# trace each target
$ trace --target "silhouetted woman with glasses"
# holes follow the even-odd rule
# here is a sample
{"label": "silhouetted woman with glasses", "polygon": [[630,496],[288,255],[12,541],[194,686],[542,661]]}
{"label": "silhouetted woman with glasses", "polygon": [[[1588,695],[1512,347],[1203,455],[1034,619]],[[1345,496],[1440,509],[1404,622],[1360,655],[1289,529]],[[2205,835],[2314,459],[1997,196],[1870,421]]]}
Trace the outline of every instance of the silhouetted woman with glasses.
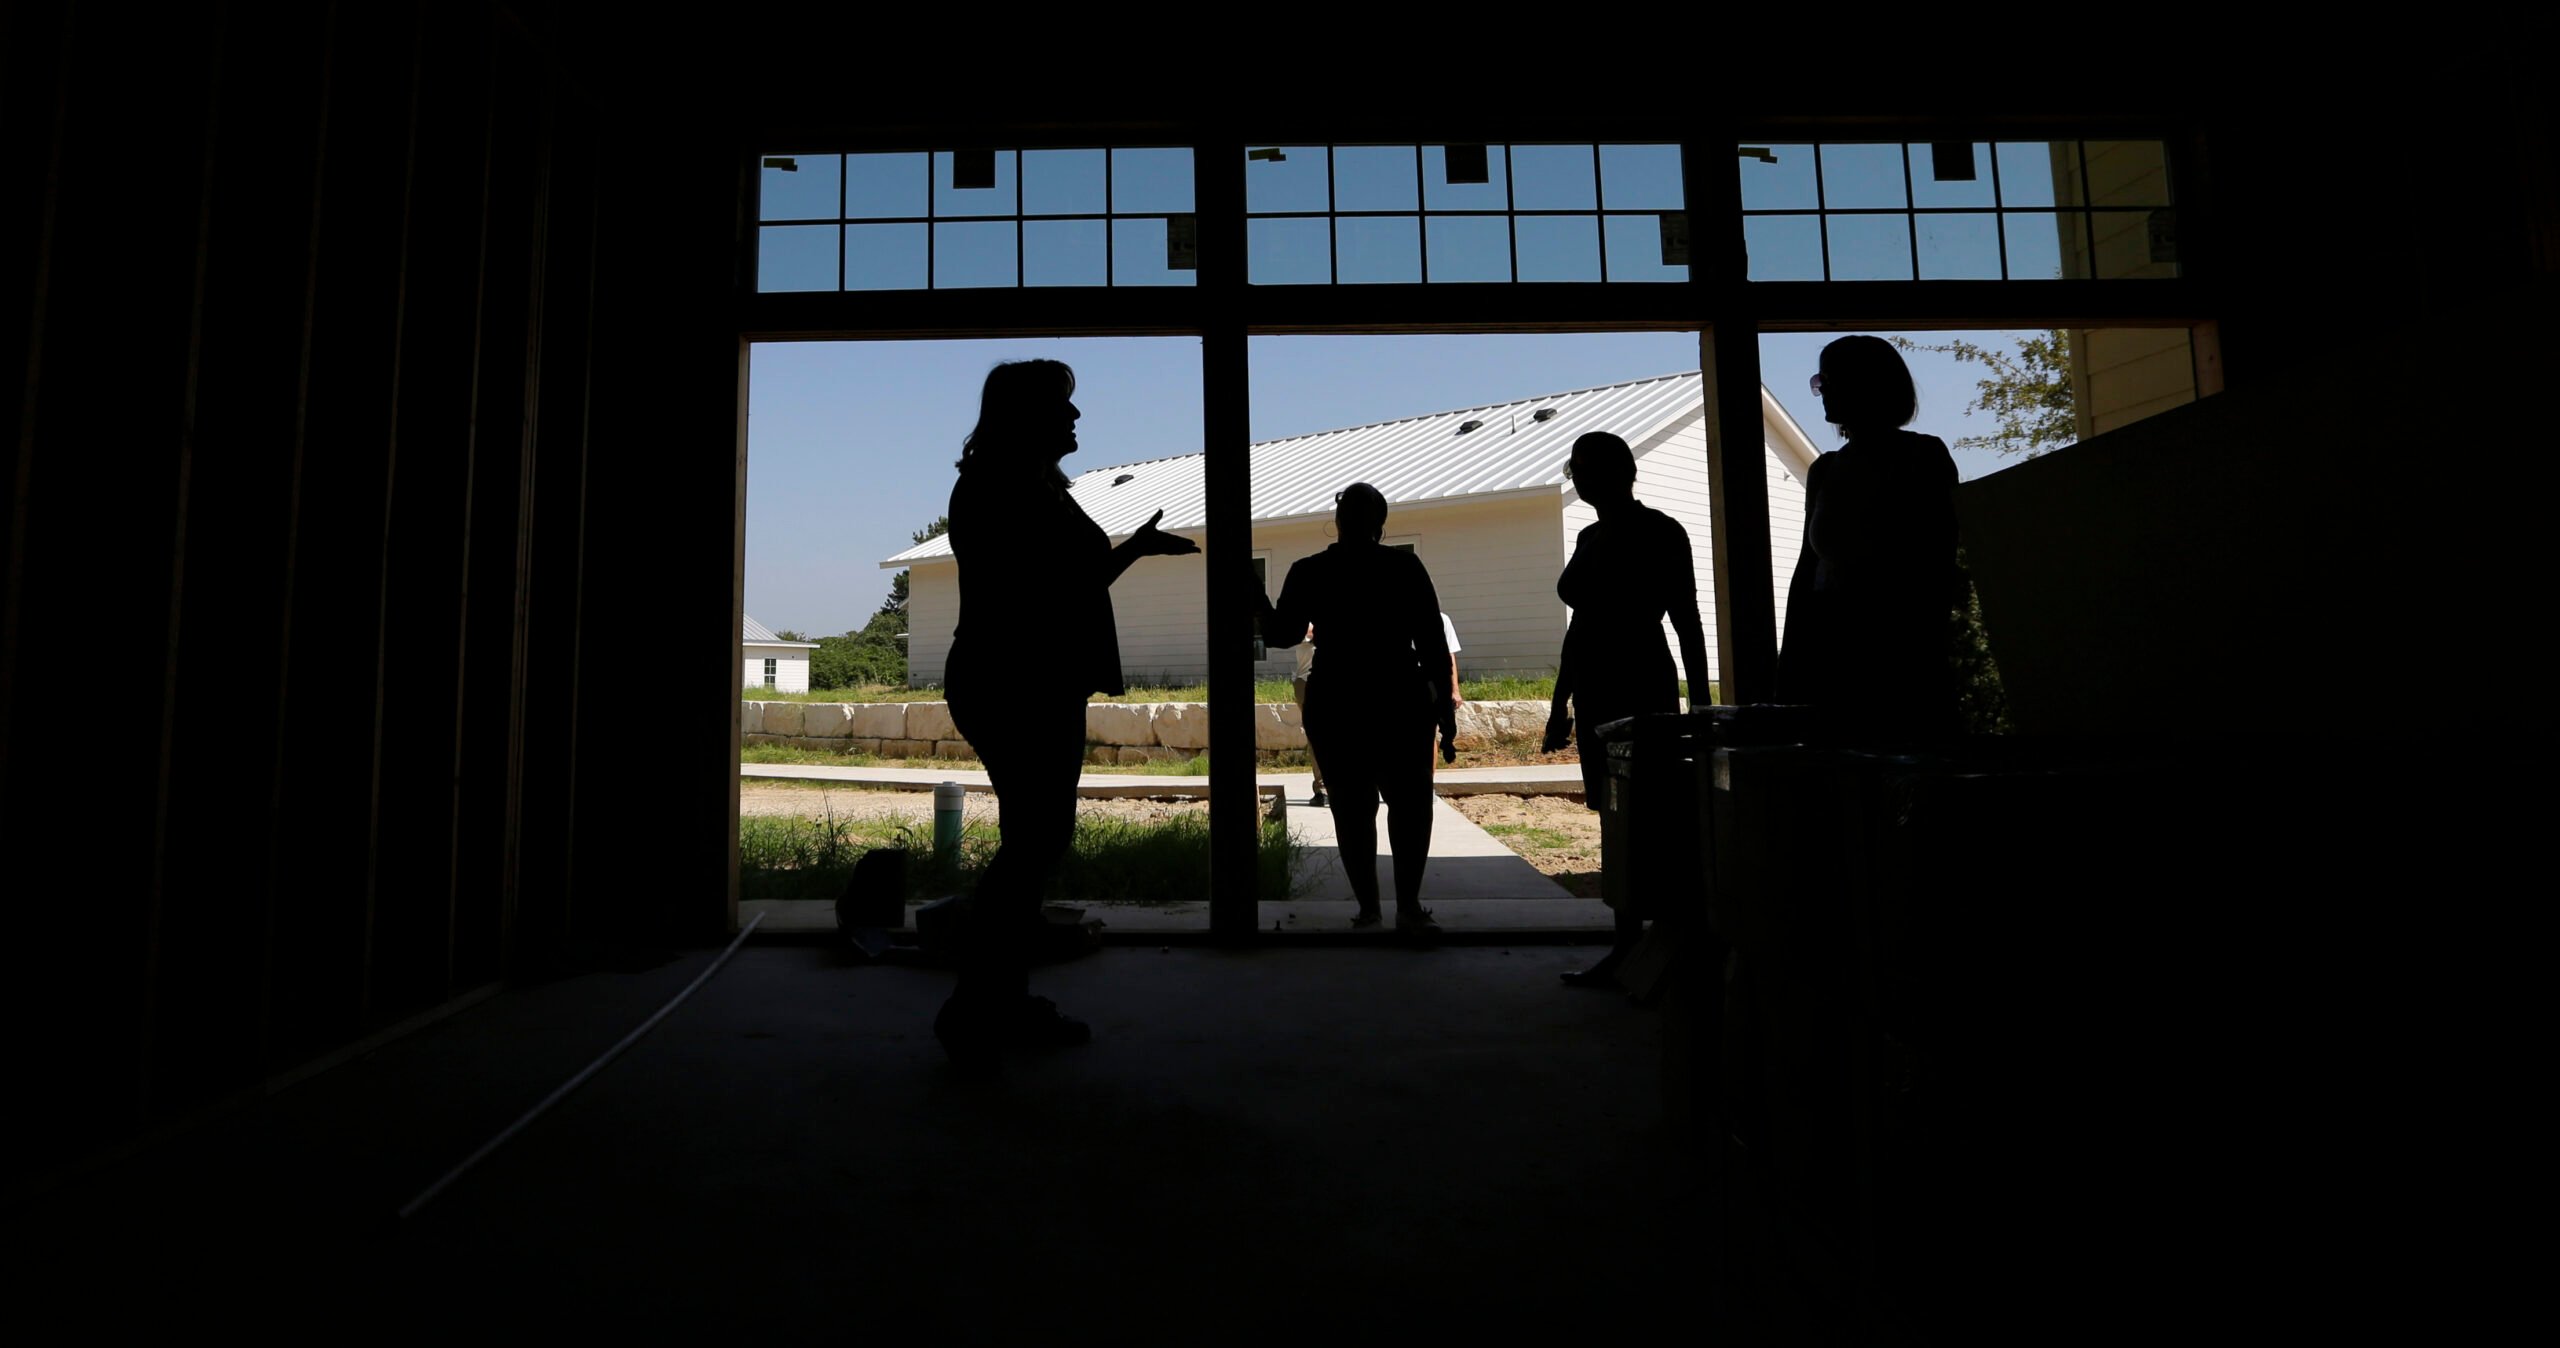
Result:
{"label": "silhouetted woman with glasses", "polygon": [[1050,359],[997,364],[983,384],[980,418],[966,440],[948,512],[948,534],[957,563],[960,611],[946,665],[946,694],[955,724],[983,764],[999,803],[1001,845],[977,884],[955,992],[936,1018],[935,1033],[956,1064],[988,1067],[1008,1048],[1038,1048],[1087,1042],[1090,1029],[1027,991],[1028,968],[1042,924],[1042,891],[1071,842],[1085,746],[1085,709],[1091,693],[1124,693],[1109,586],[1140,557],[1197,553],[1196,543],[1157,530],[1162,511],[1116,548],[1073,498],[1059,460],[1076,450],[1074,377],[1068,365]]}
{"label": "silhouetted woman with glasses", "polygon": [[1423,563],[1410,552],[1381,545],[1388,504],[1377,487],[1357,482],[1336,496],[1338,542],[1291,565],[1276,605],[1254,588],[1266,644],[1292,647],[1311,630],[1317,649],[1302,717],[1314,759],[1322,763],[1341,856],[1358,904],[1354,926],[1372,926],[1383,920],[1376,871],[1378,806],[1385,800],[1400,932],[1429,934],[1439,929],[1419,900],[1432,835],[1432,758],[1434,729],[1450,730],[1452,665],[1435,588]]}
{"label": "silhouetted woman with glasses", "polygon": [[[1607,786],[1607,763],[1598,728],[1622,717],[1679,711],[1680,676],[1662,629],[1667,619],[1680,644],[1681,659],[1701,694],[1708,665],[1696,594],[1695,561],[1690,538],[1678,520],[1635,499],[1635,456],[1622,437],[1594,431],[1575,440],[1566,470],[1576,492],[1598,517],[1578,533],[1573,553],[1556,587],[1571,611],[1543,747],[1550,753],[1563,748],[1569,736],[1578,747],[1588,807],[1599,810]],[[1615,913],[1615,938],[1609,952],[1591,968],[1562,975],[1569,986],[1616,988],[1617,970],[1641,938],[1644,922],[1630,909]]]}
{"label": "silhouetted woman with glasses", "polygon": [[1779,701],[1816,707],[1831,736],[1884,744],[1923,743],[1954,735],[1961,729],[1959,692],[1949,654],[1962,585],[1952,493],[1958,474],[1943,440],[1903,429],[1916,416],[1916,389],[1900,353],[1883,338],[1854,334],[1825,345],[1811,387],[1846,443],[1816,459],[1809,474],[1803,543],[1790,586],[1775,692]]}

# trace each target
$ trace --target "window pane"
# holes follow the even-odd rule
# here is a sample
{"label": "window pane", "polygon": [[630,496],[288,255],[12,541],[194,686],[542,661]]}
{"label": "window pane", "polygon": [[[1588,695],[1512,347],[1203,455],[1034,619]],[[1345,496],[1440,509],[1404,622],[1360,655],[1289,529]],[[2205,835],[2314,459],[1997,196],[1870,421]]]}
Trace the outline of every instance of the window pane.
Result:
{"label": "window pane", "polygon": [[995,151],[993,155],[994,180],[991,188],[956,188],[952,186],[955,158],[951,152],[936,152],[933,157],[934,212],[937,217],[1010,216],[1018,212],[1015,176],[1015,151]]}
{"label": "window pane", "polygon": [[1850,216],[1834,215],[1827,218],[1828,248],[1831,280],[1910,280],[1913,276],[1909,217],[1900,215]]}
{"label": "window pane", "polygon": [[1333,151],[1335,209],[1342,211],[1412,211],[1418,209],[1416,147],[1407,146],[1341,146]]}
{"label": "window pane", "polygon": [[[1106,222],[1101,220],[1031,220],[1023,224],[1023,281],[1027,286],[1102,286],[1108,284]],[[1026,164],[1025,178],[1031,174]]]}
{"label": "window pane", "polygon": [[1656,215],[1604,216],[1607,280],[1614,282],[1678,281],[1688,279],[1688,265],[1667,265],[1662,262],[1661,217]]}
{"label": "window pane", "polygon": [[1509,210],[1508,176],[1503,157],[1504,146],[1497,144],[1485,146],[1486,183],[1452,184],[1448,180],[1446,147],[1437,145],[1422,147],[1426,206],[1432,210]]}
{"label": "window pane", "polygon": [[1514,208],[1525,210],[1594,210],[1597,204],[1594,149],[1587,145],[1514,145],[1510,150]]}
{"label": "window pane", "polygon": [[1602,280],[1597,216],[1525,216],[1514,219],[1520,281],[1596,282]]}
{"label": "window pane", "polygon": [[1988,213],[1951,215],[1922,213],[1916,217],[1918,240],[1918,271],[1920,279],[2001,280],[2001,255],[1997,217]]}
{"label": "window pane", "polygon": [[2001,143],[1995,147],[2000,203],[2005,206],[2051,206],[2055,204],[2053,147],[2043,143]]}
{"label": "window pane", "polygon": [[2164,146],[2152,141],[2090,141],[2083,144],[2089,203],[2104,206],[2166,206],[2173,203]]}
{"label": "window pane", "polygon": [[763,226],[759,233],[758,288],[761,292],[830,291],[837,288],[837,249],[838,227],[834,225]]}
{"label": "window pane", "polygon": [[1422,280],[1419,220],[1416,216],[1344,218],[1335,221],[1338,278],[1341,283],[1418,283]]}
{"label": "window pane", "polygon": [[1296,284],[1326,284],[1331,282],[1331,221],[1324,218],[1289,218],[1281,219],[1252,219],[1247,222],[1249,282],[1261,285]]}
{"label": "window pane", "polygon": [[2096,211],[2090,217],[2093,240],[2093,276],[2098,279],[2151,279],[2177,276],[2173,212],[2167,211]]}
{"label": "window pane", "polygon": [[1742,201],[1745,210],[1813,210],[1819,205],[1816,184],[1816,153],[1811,144],[1784,144],[1762,147],[1772,152],[1775,164],[1751,157],[1739,158]]}
{"label": "window pane", "polygon": [[1604,207],[1614,210],[1684,210],[1686,206],[1679,145],[1623,144],[1599,146]]}
{"label": "window pane", "polygon": [[911,224],[846,225],[845,230],[845,289],[851,290],[920,289],[927,287],[928,226],[920,222]]}
{"label": "window pane", "polygon": [[942,289],[1013,286],[1016,282],[1016,225],[1013,221],[934,224],[934,287]]}
{"label": "window pane", "polygon": [[1825,208],[1833,210],[1863,208],[1900,208],[1907,205],[1902,150],[1898,144],[1823,144],[1819,151]]}
{"label": "window pane", "polygon": [[1248,211],[1254,213],[1310,211],[1319,212],[1329,209],[1327,190],[1327,150],[1320,146],[1275,147],[1282,159],[1254,159],[1249,151],[1246,173]]}
{"label": "window pane", "polygon": [[1029,215],[1102,214],[1108,210],[1105,176],[1105,152],[1101,150],[1046,150],[1024,152],[1022,159],[1023,213]]}
{"label": "window pane", "polygon": [[[767,155],[760,171],[760,218],[765,220],[838,218],[839,155]],[[793,165],[791,169],[776,168],[776,161]]]}
{"label": "window pane", "polygon": [[931,171],[929,155],[918,153],[856,154],[845,156],[845,210],[848,218],[883,217],[921,218],[926,215]]}
{"label": "window pane", "polygon": [[1189,149],[1119,149],[1112,151],[1112,208],[1115,213],[1147,213],[1188,214],[1194,211],[1193,156]]}
{"label": "window pane", "polygon": [[1165,218],[1118,219],[1112,222],[1113,254],[1113,285],[1118,286],[1158,285],[1196,285],[1196,269],[1174,269],[1169,264],[1168,222]]}
{"label": "window pane", "polygon": [[[2078,228],[2081,219],[2076,213],[2028,212],[2003,212],[2008,280],[2048,280],[2064,278],[2061,230]],[[2072,253],[2075,258],[2082,252],[2075,243]]]}
{"label": "window pane", "polygon": [[1509,219],[1489,216],[1446,216],[1428,218],[1429,278],[1432,282],[1508,282],[1511,278]]}
{"label": "window pane", "polygon": [[1936,177],[1937,159],[1934,147],[1926,142],[1906,145],[1913,203],[1921,207],[1989,207],[1995,204],[1989,143],[1976,143],[1964,146],[1957,158],[1970,166],[1973,177],[1941,181]]}
{"label": "window pane", "polygon": [[1745,217],[1744,228],[1747,253],[1747,279],[1754,281],[1823,280],[1824,276],[1820,217],[1811,215]]}

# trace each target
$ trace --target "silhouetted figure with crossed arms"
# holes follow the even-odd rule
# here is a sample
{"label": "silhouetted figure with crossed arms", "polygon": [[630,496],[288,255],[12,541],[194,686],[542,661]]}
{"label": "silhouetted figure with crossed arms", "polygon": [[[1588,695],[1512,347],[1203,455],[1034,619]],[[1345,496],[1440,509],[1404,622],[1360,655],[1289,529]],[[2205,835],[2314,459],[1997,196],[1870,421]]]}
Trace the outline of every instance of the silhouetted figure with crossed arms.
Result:
{"label": "silhouetted figure with crossed arms", "polygon": [[1357,482],[1337,495],[1337,542],[1291,565],[1276,605],[1253,587],[1266,644],[1292,647],[1311,631],[1319,649],[1309,679],[1303,720],[1313,756],[1323,766],[1341,857],[1358,905],[1354,926],[1372,926],[1382,921],[1376,871],[1378,802],[1385,800],[1397,903],[1396,928],[1403,933],[1435,933],[1439,927],[1419,901],[1431,835],[1433,734],[1455,735],[1449,656],[1436,590],[1424,565],[1411,553],[1381,546],[1388,504],[1377,487]]}
{"label": "silhouetted figure with crossed arms", "polygon": [[1960,695],[1949,653],[1956,611],[1963,601],[1963,577],[1957,562],[1958,528],[1952,497],[1958,474],[1943,440],[1903,429],[1916,415],[1916,389],[1900,353],[1882,338],[1854,334],[1826,344],[1810,386],[1846,443],[1816,459],[1809,473],[1803,545],[1791,582],[1775,690],[1778,701],[1816,707],[1828,734],[1854,743],[1915,744],[1952,737],[1961,730]]}
{"label": "silhouetted figure with crossed arms", "polygon": [[[1597,729],[1615,719],[1650,713],[1678,712],[1680,675],[1662,631],[1666,617],[1679,640],[1681,658],[1697,692],[1704,693],[1707,662],[1704,630],[1698,611],[1692,542],[1679,521],[1635,499],[1636,463],[1629,445],[1616,434],[1594,431],[1580,436],[1571,449],[1566,477],[1599,518],[1581,530],[1556,590],[1572,612],[1559,665],[1544,749],[1554,753],[1571,739],[1578,748],[1587,806],[1597,811],[1607,786],[1607,759]],[[1571,986],[1615,988],[1618,969],[1642,937],[1643,921],[1630,910],[1619,910],[1612,949],[1593,967],[1561,976]]]}
{"label": "silhouetted figure with crossed arms", "polygon": [[[979,420],[967,438],[950,502],[948,533],[957,564],[961,608],[946,666],[946,696],[957,727],[982,761],[999,803],[1001,844],[976,886],[955,991],[935,1020],[935,1033],[956,1065],[990,1067],[1008,1048],[1046,1048],[1089,1041],[1090,1029],[1027,991],[1028,968],[1042,925],[1042,893],[1073,838],[1077,786],[1085,751],[1085,708],[1093,692],[1124,693],[1109,585],[1142,557],[1197,553],[1196,543],[1158,530],[1161,511],[1116,548],[1073,498],[1059,460],[1076,450],[1073,372],[1054,359],[999,363],[984,382]],[[1044,652],[1035,672],[1022,655],[1034,646]]]}

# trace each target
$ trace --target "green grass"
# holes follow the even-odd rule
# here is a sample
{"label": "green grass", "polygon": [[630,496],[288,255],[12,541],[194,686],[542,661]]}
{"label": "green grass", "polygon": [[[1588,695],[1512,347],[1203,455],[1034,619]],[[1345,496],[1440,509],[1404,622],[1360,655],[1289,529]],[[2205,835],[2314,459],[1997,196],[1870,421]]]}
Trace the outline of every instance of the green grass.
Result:
{"label": "green grass", "polygon": [[765,702],[879,703],[942,700],[942,691],[937,687],[910,688],[903,685],[875,685],[846,689],[814,689],[804,692],[783,692],[750,685],[743,690],[742,700]]}
{"label": "green grass", "polygon": [[[743,693],[744,700],[797,702],[872,703],[944,700],[943,690],[937,686],[911,687],[890,685],[843,689],[819,689],[794,694],[749,686]],[[1461,679],[1461,691],[1469,701],[1550,700],[1554,689],[1553,676],[1493,676]],[[1206,684],[1159,681],[1133,684],[1124,695],[1094,695],[1093,702],[1121,703],[1206,702],[1209,693]],[[1254,696],[1257,703],[1287,703],[1294,700],[1294,686],[1289,679],[1257,680]],[[1688,696],[1686,682],[1682,684],[1682,696]]]}
{"label": "green grass", "polygon": [[1487,834],[1506,839],[1516,839],[1531,846],[1554,849],[1572,848],[1574,840],[1561,831],[1533,825],[1517,824],[1492,824],[1484,826]]}
{"label": "green grass", "polygon": [[[888,758],[868,753],[845,753],[793,745],[768,744],[741,746],[741,764],[817,765],[835,767],[889,767],[981,771],[984,765],[974,760],[930,758]],[[1204,752],[1186,759],[1153,761],[1131,765],[1087,763],[1087,772],[1205,778],[1209,770],[1209,756]],[[1305,750],[1275,750],[1258,753],[1258,770],[1279,771],[1308,767],[1309,759]]]}
{"label": "green grass", "polygon": [[907,758],[893,759],[866,753],[845,753],[794,745],[765,744],[741,746],[741,764],[802,764],[841,767],[887,766],[910,768],[980,770],[983,766],[975,760],[928,758]]}
{"label": "green grass", "polygon": [[[898,820],[826,818],[750,816],[739,819],[741,899],[835,899],[859,857],[878,846],[907,848],[911,903],[971,889],[1001,842],[997,828],[979,823],[964,827],[957,862],[947,868],[934,858],[931,825]],[[1193,812],[1145,822],[1098,814],[1080,816],[1071,848],[1049,888],[1049,902],[1171,904],[1206,900],[1209,849],[1206,813]],[[1293,894],[1297,844],[1281,821],[1265,822],[1258,854],[1258,894],[1264,900],[1285,899]]]}

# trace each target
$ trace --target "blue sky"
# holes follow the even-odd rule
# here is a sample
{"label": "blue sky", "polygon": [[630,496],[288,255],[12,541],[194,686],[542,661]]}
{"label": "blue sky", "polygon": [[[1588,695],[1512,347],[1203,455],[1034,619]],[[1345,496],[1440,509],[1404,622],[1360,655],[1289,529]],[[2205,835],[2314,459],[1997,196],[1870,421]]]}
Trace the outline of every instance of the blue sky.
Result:
{"label": "blue sky", "polygon": [[[1070,472],[1199,450],[1199,341],[1193,338],[762,344],[754,349],[750,388],[746,610],[768,625],[822,635],[859,628],[885,597],[893,575],[876,563],[909,545],[909,534],[943,512],[985,371],[998,360],[1031,356],[1062,358],[1078,370],[1081,450],[1065,462]],[[1252,436],[1258,441],[1689,370],[1699,366],[1694,334],[1625,334],[1266,337],[1253,340]],[[1990,429],[1987,417],[1962,413],[1982,370],[1917,352],[1909,357],[1922,399],[1914,429],[1953,440]],[[1822,345],[1837,334],[1779,334],[1761,338],[1764,381],[1823,450],[1837,444],[1805,385]],[[1971,479],[2016,461],[1981,452],[1957,454],[1960,474]],[[1931,342],[1947,334],[1911,334]]]}

